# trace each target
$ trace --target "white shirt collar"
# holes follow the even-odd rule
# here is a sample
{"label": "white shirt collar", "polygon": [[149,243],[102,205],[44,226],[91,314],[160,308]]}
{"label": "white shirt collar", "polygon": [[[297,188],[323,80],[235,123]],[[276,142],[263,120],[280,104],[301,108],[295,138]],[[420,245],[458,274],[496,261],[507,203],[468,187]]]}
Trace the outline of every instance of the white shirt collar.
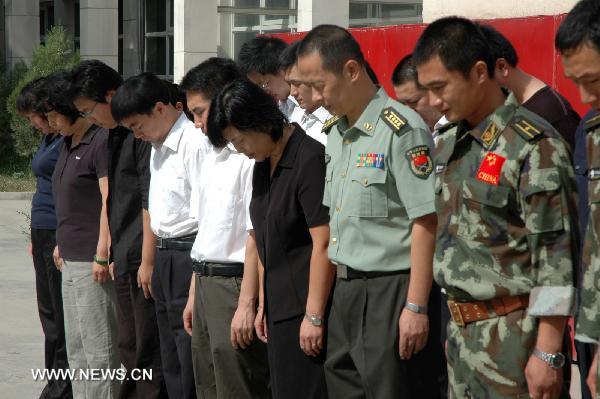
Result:
{"label": "white shirt collar", "polygon": [[164,153],[164,148],[168,148],[175,152],[179,151],[178,150],[179,144],[181,140],[182,134],[186,127],[186,125],[189,120],[186,115],[182,112],[180,116],[175,123],[171,128],[165,139],[161,144],[158,144],[154,147],[162,153]]}

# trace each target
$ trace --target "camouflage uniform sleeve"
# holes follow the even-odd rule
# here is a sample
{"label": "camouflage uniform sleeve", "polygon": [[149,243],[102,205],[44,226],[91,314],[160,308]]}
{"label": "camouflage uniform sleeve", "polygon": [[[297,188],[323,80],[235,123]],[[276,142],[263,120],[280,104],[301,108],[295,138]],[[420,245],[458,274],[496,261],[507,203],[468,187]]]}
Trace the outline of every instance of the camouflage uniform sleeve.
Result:
{"label": "camouflage uniform sleeve", "polygon": [[[599,223],[600,213],[600,203],[590,203],[590,218],[587,229],[584,250],[584,262],[585,268],[582,282],[579,307],[577,317],[576,333],[575,337],[578,341],[597,344],[600,337],[600,290],[598,286],[600,279],[600,256],[598,243],[600,239],[596,224]],[[596,191],[600,191],[600,184],[595,187]],[[595,192],[596,196],[600,196],[600,192]],[[592,197],[592,193],[590,193],[590,200]]]}
{"label": "camouflage uniform sleeve", "polygon": [[519,196],[521,215],[525,223],[533,273],[536,277],[530,296],[528,313],[534,316],[566,316],[571,314],[575,296],[575,289],[573,285],[573,274],[577,259],[577,215],[575,206],[576,184],[568,152],[563,142],[556,138],[545,137],[534,143],[522,167],[519,190]]}

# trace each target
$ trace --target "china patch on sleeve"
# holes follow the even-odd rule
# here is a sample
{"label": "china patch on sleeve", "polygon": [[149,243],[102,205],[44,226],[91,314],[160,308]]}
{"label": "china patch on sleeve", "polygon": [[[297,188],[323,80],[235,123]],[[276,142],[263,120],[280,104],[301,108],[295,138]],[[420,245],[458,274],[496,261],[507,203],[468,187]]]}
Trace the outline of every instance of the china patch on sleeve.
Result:
{"label": "china patch on sleeve", "polygon": [[433,164],[432,159],[429,152],[429,147],[425,145],[421,146],[418,146],[411,149],[406,152],[406,157],[409,163],[410,169],[413,174],[417,177],[423,179],[427,179],[433,170]]}

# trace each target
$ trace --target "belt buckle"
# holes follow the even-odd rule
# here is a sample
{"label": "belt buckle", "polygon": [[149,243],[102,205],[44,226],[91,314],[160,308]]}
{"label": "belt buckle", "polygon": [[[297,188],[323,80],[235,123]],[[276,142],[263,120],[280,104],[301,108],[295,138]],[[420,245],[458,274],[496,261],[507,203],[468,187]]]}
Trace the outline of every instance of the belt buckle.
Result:
{"label": "belt buckle", "polygon": [[156,243],[156,247],[160,249],[164,249],[164,244],[163,239],[162,237],[158,237]]}
{"label": "belt buckle", "polygon": [[447,303],[453,320],[457,325],[461,327],[465,327],[466,325],[462,314],[460,310],[460,304],[452,300],[448,300]]}

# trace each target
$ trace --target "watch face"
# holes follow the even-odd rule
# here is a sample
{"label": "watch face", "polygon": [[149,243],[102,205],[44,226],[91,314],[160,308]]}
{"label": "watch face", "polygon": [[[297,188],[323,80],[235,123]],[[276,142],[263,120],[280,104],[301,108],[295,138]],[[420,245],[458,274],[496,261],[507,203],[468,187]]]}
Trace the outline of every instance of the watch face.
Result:
{"label": "watch face", "polygon": [[552,354],[551,365],[554,368],[561,368],[564,366],[565,362],[565,356],[561,353],[557,353],[553,355]]}

